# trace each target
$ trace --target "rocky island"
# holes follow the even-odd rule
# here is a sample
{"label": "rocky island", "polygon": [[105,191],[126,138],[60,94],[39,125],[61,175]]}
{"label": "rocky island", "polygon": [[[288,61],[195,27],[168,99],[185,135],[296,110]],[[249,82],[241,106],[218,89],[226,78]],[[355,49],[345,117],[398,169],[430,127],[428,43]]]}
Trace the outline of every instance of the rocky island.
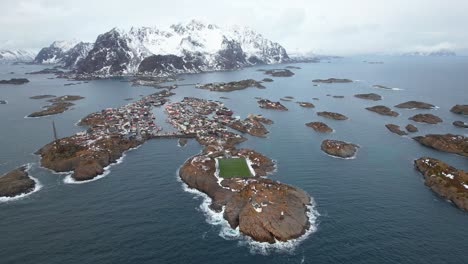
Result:
{"label": "rocky island", "polygon": [[431,124],[435,124],[443,122],[443,120],[437,116],[436,116],[432,114],[417,114],[412,117],[408,118],[416,122]]}
{"label": "rocky island", "polygon": [[371,86],[374,88],[384,89],[388,90],[392,90],[393,88],[378,84],[376,85]]}
{"label": "rocky island", "polygon": [[468,138],[462,135],[444,134],[427,134],[429,135],[413,137],[413,139],[425,146],[438,150],[446,152],[453,153],[463,156],[468,157]]}
{"label": "rocky island", "polygon": [[231,128],[243,133],[247,133],[254,136],[262,137],[269,133],[269,132],[264,125],[265,124],[271,124],[272,122],[273,121],[267,119],[260,115],[254,115],[250,114],[245,120],[235,120],[230,122],[224,123]]}
{"label": "rocky island", "polygon": [[261,82],[273,82],[274,80],[270,78],[265,78],[261,80],[263,81]]}
{"label": "rocky island", "polygon": [[397,108],[416,109],[434,109],[435,107],[434,105],[427,103],[416,101],[408,101],[394,106]]}
{"label": "rocky island", "polygon": [[[57,114],[62,113],[69,109],[70,107],[74,105],[71,101],[74,101],[83,99],[84,97],[79,96],[75,95],[64,95],[66,96],[62,96],[58,97],[52,96],[54,98],[47,101],[53,104],[44,107],[44,109],[43,110],[31,113],[28,117],[39,117]],[[39,99],[51,97],[48,95],[44,95],[42,96],[34,96],[30,98],[34,99]]]}
{"label": "rocky island", "polygon": [[21,85],[27,83],[29,83],[29,80],[24,78],[13,78],[9,80],[0,80],[0,84],[4,84]]}
{"label": "rocky island", "polygon": [[257,101],[257,102],[260,108],[278,110],[285,111],[289,110],[286,107],[279,102],[273,102],[267,99],[261,99]]}
{"label": "rocky island", "polygon": [[321,149],[326,153],[333,156],[343,158],[353,158],[355,155],[359,146],[355,145],[356,144],[348,143],[343,141],[335,140],[324,140],[321,145]]}
{"label": "rocky island", "polygon": [[406,135],[408,134],[404,131],[400,129],[400,126],[393,124],[387,124],[385,125],[387,129],[393,133],[394,133],[401,136]]}
{"label": "rocky island", "polygon": [[22,194],[28,193],[34,190],[36,184],[34,180],[30,178],[26,166],[21,167],[13,170],[5,174],[0,177],[0,197],[13,197]]}
{"label": "rocky island", "polygon": [[399,115],[397,112],[393,111],[389,108],[385,106],[381,105],[378,105],[376,106],[364,108],[366,109],[373,112],[377,113],[381,115],[396,117]]}
{"label": "rocky island", "polygon": [[309,102],[297,102],[301,107],[308,108],[315,108],[315,105]]}
{"label": "rocky island", "polygon": [[[169,104],[166,107],[170,123],[182,133],[194,133],[198,142],[204,146],[203,152],[187,160],[179,170],[179,177],[190,187],[206,194],[211,198],[210,209],[219,212],[224,211],[223,216],[233,229],[238,228],[241,233],[250,237],[256,241],[272,243],[279,241],[287,241],[301,236],[309,229],[310,225],[307,213],[311,200],[305,192],[297,188],[267,179],[261,178],[274,170],[275,164],[271,159],[251,149],[238,149],[233,146],[240,142],[240,136],[226,130],[225,125],[238,124],[239,120],[232,118],[233,113],[220,102],[190,97],[186,97],[180,102]],[[250,172],[244,175],[236,174],[232,176],[221,176],[223,172],[218,165],[220,161],[245,159]],[[249,115],[247,122],[258,122],[271,123],[271,121],[261,116]],[[213,118],[208,116],[213,114]]]}
{"label": "rocky island", "polygon": [[352,83],[353,81],[349,79],[330,78],[328,79],[316,79],[311,82],[318,83],[325,83],[329,84],[336,83]]}
{"label": "rocky island", "polygon": [[249,87],[255,87],[260,89],[264,89],[266,87],[259,82],[252,79],[249,79],[245,80],[237,81],[225,83],[224,82],[216,83],[209,83],[202,85],[196,85],[196,88],[202,89],[206,89],[211,91],[226,92],[245,89]]}
{"label": "rocky island", "polygon": [[273,77],[290,77],[296,74],[293,73],[293,72],[287,69],[270,69],[272,70],[268,70],[264,71],[264,73]]}
{"label": "rocky island", "polygon": [[418,132],[418,128],[415,126],[411,124],[409,124],[405,127],[408,132],[413,133]]}
{"label": "rocky island", "polygon": [[0,100],[0,104],[6,104],[9,103],[5,100]]}
{"label": "rocky island", "polygon": [[452,124],[457,127],[462,128],[468,128],[468,123],[461,121],[454,121]]}
{"label": "rocky island", "polygon": [[456,114],[468,115],[468,105],[456,105],[452,107],[450,111]]}
{"label": "rocky island", "polygon": [[468,173],[462,170],[459,170],[439,160],[428,157],[423,157],[414,161],[415,168],[423,175],[425,184],[427,186],[433,191],[442,197],[451,201],[459,208],[464,210],[468,210]]}
{"label": "rocky island", "polygon": [[333,132],[333,129],[331,128],[326,124],[322,122],[308,122],[310,123],[306,123],[306,126],[313,128],[315,131],[323,133],[329,133]]}
{"label": "rocky island", "polygon": [[38,95],[29,97],[31,99],[37,100],[42,99],[54,98],[57,96],[53,95]]}
{"label": "rocky island", "polygon": [[362,99],[377,101],[381,100],[382,98],[383,97],[379,95],[374,93],[369,93],[367,94],[359,94],[353,95],[356,97]]}
{"label": "rocky island", "polygon": [[317,115],[320,116],[330,119],[339,120],[347,120],[348,118],[348,117],[344,115],[339,113],[323,111],[324,112],[317,112]]}

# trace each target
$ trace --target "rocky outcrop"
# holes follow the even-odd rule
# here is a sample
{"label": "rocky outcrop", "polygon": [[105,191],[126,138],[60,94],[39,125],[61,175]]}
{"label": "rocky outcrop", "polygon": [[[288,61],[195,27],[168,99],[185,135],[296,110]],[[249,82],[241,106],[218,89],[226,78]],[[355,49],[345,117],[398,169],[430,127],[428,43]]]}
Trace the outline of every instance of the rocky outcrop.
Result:
{"label": "rocky outcrop", "polygon": [[464,128],[468,128],[468,123],[466,123],[462,121],[454,121],[452,124],[457,127]]}
{"label": "rocky outcrop", "polygon": [[354,144],[336,140],[324,140],[321,145],[321,149],[328,154],[334,156],[342,158],[350,158],[354,157],[356,153],[359,146],[358,146]]}
{"label": "rocky outcrop", "polygon": [[339,120],[347,120],[348,118],[348,117],[344,115],[339,113],[323,111],[324,112],[317,112],[317,115],[320,116],[330,119]]}
{"label": "rocky outcrop", "polygon": [[369,93],[367,94],[359,94],[353,95],[356,97],[362,99],[377,101],[381,100],[382,98],[383,97],[379,95],[374,93]]}
{"label": "rocky outcrop", "polygon": [[62,113],[68,110],[69,110],[70,107],[74,105],[71,101],[74,101],[83,99],[84,97],[79,96],[75,95],[68,95],[57,97],[48,95],[45,95],[41,96],[37,96],[30,98],[33,99],[39,99],[53,97],[51,98],[54,98],[47,101],[52,103],[51,105],[45,106],[43,110],[37,111],[32,113],[27,117],[39,117],[57,114]]}
{"label": "rocky outcrop", "polygon": [[387,124],[385,125],[387,129],[393,133],[397,134],[401,136],[403,135],[407,135],[408,134],[404,131],[400,129],[400,126],[393,124]]}
{"label": "rocky outcrop", "polygon": [[452,107],[450,111],[457,114],[468,115],[468,105],[456,105]]}
{"label": "rocky outcrop", "polygon": [[381,89],[392,90],[393,88],[378,84],[377,85],[373,85],[372,87]]}
{"label": "rocky outcrop", "polygon": [[416,101],[409,101],[402,103],[394,106],[398,108],[415,109],[434,109],[435,107],[434,105],[427,103]]}
{"label": "rocky outcrop", "polygon": [[376,105],[378,106],[369,107],[365,108],[368,110],[377,113],[381,115],[391,116],[393,117],[397,117],[399,114],[397,112],[393,111],[389,108],[385,106],[381,105]]}
{"label": "rocky outcrop", "polygon": [[306,123],[306,126],[313,128],[315,131],[325,133],[329,133],[333,132],[333,129],[331,128],[326,124],[322,122],[309,122],[311,123]]}
{"label": "rocky outcrop", "polygon": [[269,70],[266,70],[264,73],[271,76],[276,77],[290,77],[294,75],[295,74],[291,71],[287,69],[273,69]]}
{"label": "rocky outcrop", "polygon": [[409,124],[405,127],[408,132],[413,133],[418,132],[418,128],[415,126],[411,124]]}
{"label": "rocky outcrop", "polygon": [[187,60],[182,57],[174,55],[154,55],[143,59],[138,68],[139,73],[154,75],[168,75],[187,72],[200,72],[202,67],[204,66],[201,61],[200,61],[195,58],[192,60]]}
{"label": "rocky outcrop", "polygon": [[30,178],[25,166],[18,168],[13,170],[5,174],[0,177],[0,197],[13,197],[22,194],[28,193],[34,190],[35,186],[35,181]]}
{"label": "rocky outcrop", "polygon": [[274,80],[270,78],[265,78],[261,80],[264,82],[273,82]]}
{"label": "rocky outcrop", "polygon": [[226,82],[213,83],[209,83],[201,85],[197,85],[196,87],[202,89],[206,89],[211,91],[226,92],[245,89],[249,87],[255,87],[260,89],[264,89],[265,87],[259,82],[252,79],[245,79],[247,80],[236,81],[225,83]]}
{"label": "rocky outcrop", "polygon": [[29,80],[24,78],[13,78],[9,80],[0,80],[0,84],[6,84],[21,85],[27,83],[29,83]]}
{"label": "rocky outcrop", "polygon": [[301,107],[308,108],[315,108],[315,105],[309,102],[297,102]]}
{"label": "rocky outcrop", "polygon": [[244,133],[247,133],[254,136],[263,137],[267,134],[269,133],[269,132],[263,124],[264,120],[265,121],[263,117],[257,118],[257,116],[253,115],[249,115],[246,119],[242,120],[236,120],[229,123],[227,125],[231,128]]}
{"label": "rocky outcrop", "polygon": [[327,79],[316,79],[311,82],[318,83],[325,83],[329,84],[336,83],[349,83],[353,82],[352,80],[348,79],[331,78]]}
{"label": "rocky outcrop", "polygon": [[30,99],[38,100],[39,99],[45,99],[57,97],[54,95],[37,95],[35,96],[31,96]]}
{"label": "rocky outcrop", "polygon": [[103,137],[95,142],[91,142],[86,147],[77,143],[79,135],[73,136],[59,139],[50,143],[40,149],[35,153],[41,156],[41,166],[59,172],[67,172],[72,171],[72,178],[78,181],[90,180],[103,173],[105,167],[115,162],[124,154],[122,153],[143,143],[134,139],[125,139],[119,135],[109,135],[109,138]]}
{"label": "rocky outcrop", "polygon": [[443,122],[443,120],[437,116],[436,116],[432,114],[417,114],[412,117],[408,118],[411,120],[418,122],[430,124],[435,124]]}
{"label": "rocky outcrop", "polygon": [[433,191],[442,197],[451,201],[458,207],[464,210],[468,210],[468,173],[462,170],[459,170],[439,160],[428,157],[423,157],[414,161],[415,168],[423,175],[425,184],[427,186]]}
{"label": "rocky outcrop", "polygon": [[[187,160],[179,171],[180,177],[190,188],[194,188],[208,195],[212,200],[211,209],[219,212],[224,205],[224,217],[233,229],[238,228],[242,234],[249,236],[255,241],[273,243],[277,241],[287,241],[303,235],[309,227],[309,220],[307,216],[307,206],[311,201],[309,196],[303,191],[294,187],[271,180],[257,177],[222,179],[220,185],[215,175],[215,162],[216,154],[207,155],[209,147],[203,153]],[[233,155],[249,158],[253,163],[253,167],[259,177],[260,168],[265,167],[264,171],[273,171],[273,162],[266,157],[252,150],[242,149],[233,151]]]}
{"label": "rocky outcrop", "polygon": [[421,144],[431,148],[446,152],[458,154],[463,156],[468,157],[468,138],[464,136],[460,135],[446,134],[430,134],[423,136],[419,136],[412,138]]}
{"label": "rocky outcrop", "polygon": [[257,102],[260,108],[269,109],[279,110],[283,111],[287,111],[288,109],[283,105],[279,102],[274,102],[267,99],[261,99],[257,101]]}

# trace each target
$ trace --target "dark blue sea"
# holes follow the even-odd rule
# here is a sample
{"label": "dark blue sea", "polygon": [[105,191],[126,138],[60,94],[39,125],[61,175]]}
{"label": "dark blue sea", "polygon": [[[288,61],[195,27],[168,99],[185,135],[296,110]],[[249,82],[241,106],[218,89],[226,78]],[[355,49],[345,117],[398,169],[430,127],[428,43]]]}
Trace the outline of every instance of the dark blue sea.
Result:
{"label": "dark blue sea", "polygon": [[[221,100],[243,118],[250,113],[261,114],[275,121],[267,138],[249,137],[240,147],[254,148],[277,161],[277,171],[268,177],[302,188],[314,198],[314,231],[300,241],[271,248],[253,243],[228,231],[219,217],[206,211],[206,198],[185,189],[176,172],[186,159],[200,151],[202,147],[194,140],[184,147],[178,147],[176,139],[150,140],[139,148],[128,152],[118,165],[111,166],[106,176],[84,184],[69,184],[64,181],[66,175],[55,174],[38,166],[39,158],[32,153],[54,138],[51,124],[54,119],[59,137],[69,136],[83,129],[75,125],[79,119],[94,111],[126,104],[125,98],[136,98],[158,91],[151,87],[134,87],[124,79],[101,80],[65,87],[66,79],[49,79],[52,75],[24,75],[45,67],[29,65],[0,65],[0,79],[27,77],[31,82],[21,86],[0,85],[0,100],[7,100],[8,104],[0,106],[0,175],[25,163],[30,166],[30,173],[42,186],[38,191],[19,199],[0,202],[0,263],[212,263],[468,263],[468,214],[436,195],[424,185],[422,177],[413,167],[412,160],[426,155],[440,159],[460,169],[468,170],[467,158],[426,148],[411,139],[390,133],[383,125],[393,123],[403,126],[411,123],[407,118],[417,113],[432,112],[445,121],[437,125],[416,124],[420,135],[431,133],[450,133],[467,135],[467,129],[457,128],[450,124],[457,119],[468,122],[468,118],[449,112],[454,104],[468,104],[468,58],[394,57],[354,57],[309,64],[296,64],[295,75],[289,78],[276,78],[263,89],[250,88],[240,91],[222,93],[196,89],[194,85],[180,86],[170,100],[177,101],[187,96]],[[239,80],[249,78],[260,80],[268,76],[257,70],[286,66],[277,65],[248,68],[238,71],[185,75],[177,84],[188,84]],[[43,94],[85,96],[72,109],[62,114],[40,118],[24,118],[47,104],[45,100],[31,100],[30,96]],[[348,160],[333,158],[320,151],[321,141],[328,138],[348,141],[360,145],[356,158]],[[398,109],[399,117],[386,117],[367,111],[365,107],[381,104],[392,107],[407,100],[419,100],[439,106],[437,110],[414,110]],[[293,102],[283,102],[290,110],[285,112],[259,109],[254,96],[277,100],[285,96],[294,96]],[[336,131],[331,134],[318,134],[304,124],[312,121],[324,121]],[[348,84],[324,84],[313,86],[312,79],[332,77],[352,79],[356,82]],[[349,116],[347,121],[326,120],[316,115],[316,111],[334,111]],[[381,94],[385,99],[375,102],[354,98],[354,94],[371,92]],[[155,109],[157,121],[167,129],[163,108]],[[294,101],[309,101],[316,105],[315,109],[302,108]],[[373,88],[374,83],[398,89],[388,90]],[[369,64],[364,61],[382,60],[385,64]],[[332,98],[340,94],[345,98]]]}

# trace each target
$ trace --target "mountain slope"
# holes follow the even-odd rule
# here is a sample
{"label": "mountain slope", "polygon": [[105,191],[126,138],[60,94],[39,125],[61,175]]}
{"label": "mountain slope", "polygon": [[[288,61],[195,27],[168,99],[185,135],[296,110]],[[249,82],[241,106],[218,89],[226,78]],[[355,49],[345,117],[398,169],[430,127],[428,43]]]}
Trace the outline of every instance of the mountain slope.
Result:
{"label": "mountain slope", "polygon": [[76,68],[77,73],[111,75],[140,73],[158,75],[232,69],[255,64],[281,63],[289,60],[286,50],[279,44],[271,41],[250,29],[237,27],[229,28],[223,28],[210,24],[205,24],[194,20],[186,24],[172,25],[167,31],[152,27],[133,28],[128,31],[114,29],[99,36],[95,42],[94,46]]}
{"label": "mountain slope", "polygon": [[32,50],[12,49],[4,49],[0,50],[0,63],[24,62],[32,62],[34,59],[37,53],[37,51]]}

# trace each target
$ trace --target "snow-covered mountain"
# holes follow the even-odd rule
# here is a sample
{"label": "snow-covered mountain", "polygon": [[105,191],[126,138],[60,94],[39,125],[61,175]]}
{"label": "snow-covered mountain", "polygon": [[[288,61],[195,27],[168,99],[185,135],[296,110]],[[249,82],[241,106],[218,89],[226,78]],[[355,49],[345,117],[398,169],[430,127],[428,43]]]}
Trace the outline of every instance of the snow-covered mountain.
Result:
{"label": "snow-covered mountain", "polygon": [[232,69],[255,64],[266,64],[286,62],[290,59],[285,49],[279,44],[271,41],[250,29],[243,27],[235,27],[225,28],[192,20],[186,24],[178,24],[170,26],[168,30],[161,30],[155,27],[147,27],[133,28],[128,31],[118,29],[114,29],[98,36],[94,46],[83,60],[79,62],[75,70],[79,73],[112,75],[141,73],[158,75]]}
{"label": "snow-covered mountain", "polygon": [[23,62],[32,62],[38,52],[35,50],[15,49],[0,49],[0,63],[4,63]]}
{"label": "snow-covered mountain", "polygon": [[37,55],[34,60],[35,63],[48,64],[52,64],[59,63],[64,56],[66,52],[67,52],[74,47],[80,42],[76,40],[72,40],[70,41],[56,41],[52,43],[49,47],[42,48]]}

